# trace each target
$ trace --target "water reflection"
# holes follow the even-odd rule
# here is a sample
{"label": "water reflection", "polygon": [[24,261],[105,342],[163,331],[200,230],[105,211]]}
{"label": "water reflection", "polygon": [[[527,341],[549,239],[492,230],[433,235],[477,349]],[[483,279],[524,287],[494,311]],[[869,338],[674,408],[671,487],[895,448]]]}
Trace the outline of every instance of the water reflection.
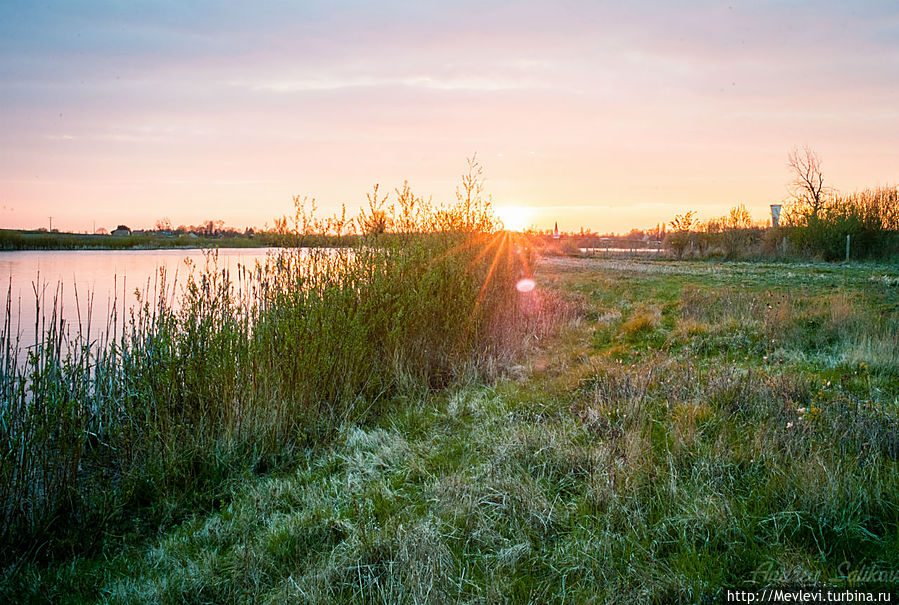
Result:
{"label": "water reflection", "polygon": [[[138,292],[147,292],[153,299],[158,291],[160,270],[166,275],[167,285],[176,301],[185,282],[192,262],[200,272],[206,266],[208,251],[197,249],[149,250],[9,251],[0,252],[0,278],[6,286],[0,294],[4,310],[9,308],[12,339],[19,338],[20,354],[35,344],[36,334],[42,332],[42,321],[49,321],[54,302],[71,333],[83,332],[93,343],[111,331],[111,318],[116,317],[119,334],[130,311],[138,302]],[[216,267],[235,276],[240,268],[254,269],[257,263],[264,264],[269,255],[278,250],[265,248],[225,248],[217,250]]]}

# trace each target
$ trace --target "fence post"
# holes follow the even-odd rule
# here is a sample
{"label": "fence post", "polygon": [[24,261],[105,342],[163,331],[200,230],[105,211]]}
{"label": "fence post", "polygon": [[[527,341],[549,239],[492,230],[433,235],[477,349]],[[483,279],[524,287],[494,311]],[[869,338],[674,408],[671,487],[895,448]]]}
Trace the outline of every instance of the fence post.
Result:
{"label": "fence post", "polygon": [[849,260],[850,254],[850,234],[847,234],[846,239],[846,246],[845,259],[848,263]]}

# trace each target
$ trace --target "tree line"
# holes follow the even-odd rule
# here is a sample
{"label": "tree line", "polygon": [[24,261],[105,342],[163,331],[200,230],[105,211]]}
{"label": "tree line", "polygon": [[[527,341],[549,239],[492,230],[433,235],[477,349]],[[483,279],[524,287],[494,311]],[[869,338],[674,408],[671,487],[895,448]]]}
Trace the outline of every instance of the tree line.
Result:
{"label": "tree line", "polygon": [[789,198],[783,201],[779,224],[771,227],[754,222],[748,209],[742,204],[735,205],[725,216],[702,222],[693,210],[675,216],[665,237],[665,246],[678,257],[718,255],[730,258],[786,256],[826,260],[838,260],[846,258],[848,237],[850,259],[888,259],[899,255],[899,186],[882,186],[849,193],[842,193],[825,179],[820,156],[808,146],[793,148],[786,161],[792,177],[788,185]]}

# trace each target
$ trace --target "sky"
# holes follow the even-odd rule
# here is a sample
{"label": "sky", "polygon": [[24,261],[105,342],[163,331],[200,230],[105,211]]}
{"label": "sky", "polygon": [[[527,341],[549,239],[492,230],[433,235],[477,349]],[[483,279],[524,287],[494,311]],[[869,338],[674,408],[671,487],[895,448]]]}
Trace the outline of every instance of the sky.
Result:
{"label": "sky", "polygon": [[344,2],[34,1],[0,0],[0,227],[49,227],[78,232],[124,224],[146,229],[165,216],[175,225],[218,219],[237,227],[262,227],[292,209],[292,195],[315,197],[321,213],[358,209],[375,182],[391,191],[407,180],[415,193],[442,202],[451,202],[468,157],[477,152],[494,204],[508,216],[542,228],[620,232],[670,221],[675,214],[694,209],[703,219],[723,215],[735,204],[744,203],[759,221],[768,217],[768,206],[788,197],[787,155],[794,146],[809,145],[821,156],[826,181],[844,191],[899,182],[899,3],[884,2],[685,2],[651,1]]}

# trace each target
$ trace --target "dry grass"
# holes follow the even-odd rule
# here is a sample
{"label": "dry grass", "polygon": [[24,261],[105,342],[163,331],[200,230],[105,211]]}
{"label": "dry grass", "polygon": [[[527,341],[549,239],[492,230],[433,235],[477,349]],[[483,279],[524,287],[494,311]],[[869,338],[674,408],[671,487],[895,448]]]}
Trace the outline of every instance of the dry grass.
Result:
{"label": "dry grass", "polygon": [[[326,443],[340,427],[381,414],[391,399],[500,376],[529,339],[544,336],[563,307],[550,293],[519,293],[514,286],[528,266],[528,244],[494,228],[488,203],[479,197],[478,181],[468,180],[469,196],[450,209],[428,206],[405,189],[389,213],[372,207],[394,232],[364,234],[353,249],[286,249],[253,269],[241,268],[235,276],[217,267],[215,255],[191,272],[178,295],[161,273],[158,287],[141,293],[141,305],[126,315],[109,317],[109,339],[90,343],[85,333],[68,334],[61,309],[55,302],[37,311],[47,319],[36,335],[37,344],[26,356],[18,351],[9,308],[0,335],[0,540],[0,562],[52,558],[63,552],[102,548],[102,532],[127,531],[133,517],[148,519],[138,533],[174,522],[192,510],[214,508],[221,490],[232,478],[279,468],[311,444]],[[299,199],[292,238],[300,242],[321,223],[305,213]]]}
{"label": "dry grass", "polygon": [[621,327],[622,334],[626,337],[632,337],[641,333],[654,330],[660,324],[660,314],[656,311],[645,309],[641,309],[632,313],[626,322],[624,322]]}
{"label": "dry grass", "polygon": [[[145,548],[118,556],[99,568],[82,559],[49,575],[37,567],[25,570],[22,582],[42,583],[45,596],[80,585],[84,594],[111,602],[251,601],[356,602],[702,602],[719,598],[725,585],[841,584],[840,569],[865,565],[897,573],[897,512],[899,508],[899,387],[894,372],[871,363],[895,338],[894,294],[869,290],[869,275],[848,273],[834,287],[814,276],[817,268],[792,268],[806,289],[801,294],[762,271],[749,289],[741,266],[735,278],[725,265],[702,277],[589,267],[582,273],[542,272],[542,280],[576,292],[582,306],[561,335],[530,343],[534,369],[524,378],[410,396],[372,422],[344,426],[330,449],[314,449],[294,470],[232,484],[223,508],[188,520]],[[639,330],[625,333],[625,323],[650,312],[655,319]],[[865,361],[846,361],[851,352]]]}

